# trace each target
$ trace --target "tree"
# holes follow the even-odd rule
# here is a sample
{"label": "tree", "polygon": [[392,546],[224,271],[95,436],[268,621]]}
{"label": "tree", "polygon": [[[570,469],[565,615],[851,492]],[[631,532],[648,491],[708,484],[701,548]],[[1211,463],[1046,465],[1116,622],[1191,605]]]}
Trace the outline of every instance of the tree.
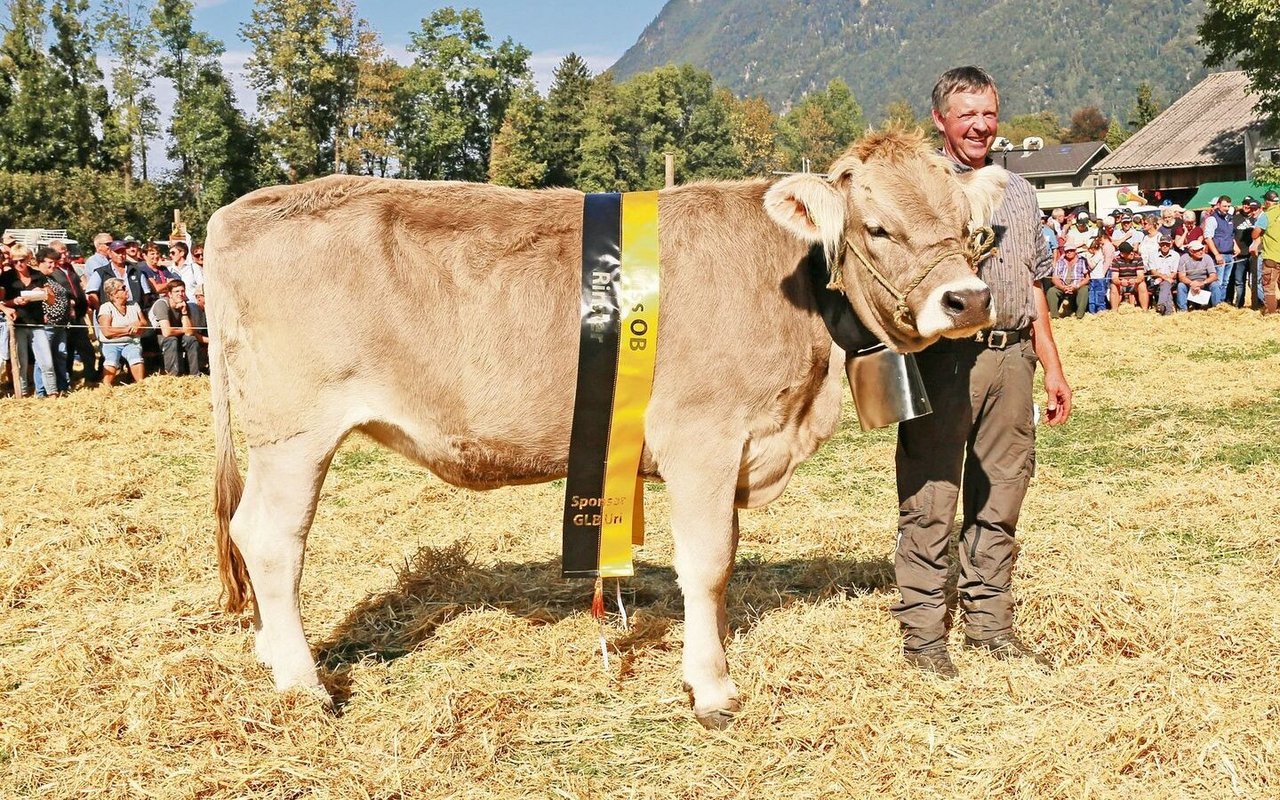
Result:
{"label": "tree", "polygon": [[574,52],[561,59],[555,71],[545,104],[543,140],[543,151],[547,165],[546,184],[553,186],[577,186],[579,152],[586,130],[587,104],[591,89],[591,74],[585,62]]}
{"label": "tree", "polygon": [[88,22],[88,0],[53,0],[49,15],[55,37],[49,52],[50,78],[46,108],[55,108],[59,111],[46,119],[47,135],[57,143],[60,151],[58,162],[65,167],[92,167],[100,169],[113,169],[117,167],[107,155],[98,132],[110,114],[108,95],[103,83],[103,75],[95,56],[95,40]]}
{"label": "tree", "polygon": [[1229,64],[1244,71],[1249,80],[1250,90],[1259,98],[1256,106],[1272,135],[1280,131],[1280,48],[1275,47],[1280,38],[1280,18],[1273,0],[1207,0],[1207,10],[1199,29],[1200,43],[1206,50],[1205,67],[1214,67]]}
{"label": "tree", "polygon": [[156,33],[159,50],[157,74],[173,82],[176,94],[175,105],[168,117],[168,155],[177,165],[170,183],[170,196],[175,204],[187,210],[189,219],[201,227],[214,210],[253,188],[257,142],[247,119],[235,105],[233,91],[221,68],[222,43],[193,29],[193,0],[160,0],[152,13],[152,25]]}
{"label": "tree", "polygon": [[784,163],[793,168],[799,168],[802,159],[808,158],[812,166],[821,170],[830,165],[866,128],[861,108],[844,80],[837,79],[830,82],[824,91],[809,95],[781,119],[780,124]]}
{"label": "tree", "polygon": [[1129,128],[1135,131],[1140,130],[1159,114],[1161,110],[1159,106],[1155,101],[1153,95],[1153,87],[1149,81],[1141,81],[1136,90],[1135,104],[1130,112],[1128,124]]}
{"label": "tree", "polygon": [[111,70],[112,88],[117,118],[118,138],[113,143],[128,186],[136,173],[145,181],[149,178],[147,145],[159,132],[159,112],[152,93],[157,47],[154,31],[148,23],[147,3],[142,0],[105,0],[98,26],[99,37],[108,49],[108,58],[115,63]]}
{"label": "tree", "polygon": [[625,147],[619,131],[623,124],[618,97],[619,91],[610,74],[607,72],[593,78],[588,98],[586,115],[583,121],[583,134],[578,153],[576,186],[584,192],[606,192],[625,191],[631,189],[636,176],[636,166],[630,150]]}
{"label": "tree", "polygon": [[733,113],[733,142],[738,155],[742,175],[762,177],[767,176],[777,167],[777,118],[765,100],[760,97],[753,97],[736,104]]}
{"label": "tree", "polygon": [[1071,124],[1069,129],[1063,137],[1063,142],[1069,143],[1099,141],[1104,140],[1110,127],[1110,122],[1096,106],[1087,106],[1074,110],[1071,116]]}
{"label": "tree", "polygon": [[531,83],[517,91],[507,108],[507,113],[499,133],[493,143],[490,161],[489,178],[492,183],[519,188],[538,188],[545,185],[548,169],[547,161],[538,159],[544,149],[543,136],[543,103]]}
{"label": "tree", "polygon": [[528,61],[530,50],[507,39],[494,48],[480,13],[473,9],[456,10],[445,6],[422,20],[420,29],[410,35],[409,50],[415,58],[405,71],[399,98],[398,142],[402,152],[402,172],[409,177],[482,181],[488,176],[491,145],[500,128],[512,95],[530,76]]}
{"label": "tree", "polygon": [[918,118],[909,102],[903,98],[898,98],[888,103],[885,108],[884,116],[881,123],[881,127],[922,127],[929,131],[933,129],[932,120],[927,116],[923,118]]}
{"label": "tree", "polygon": [[258,93],[258,110],[263,122],[267,158],[283,167],[291,183],[329,173],[334,161],[335,137],[340,120],[341,82],[337,44],[347,35],[336,0],[256,0],[250,21],[241,27],[241,35],[254,49],[245,66],[252,86]]}
{"label": "tree", "polygon": [[39,0],[8,0],[10,23],[0,43],[0,111],[3,115],[4,133],[0,138],[0,165],[11,170],[37,172],[55,167],[54,143],[47,137],[44,124],[45,110],[44,102],[52,77],[45,51],[44,3]]}
{"label": "tree", "polygon": [[1016,145],[1020,144],[1027,137],[1038,136],[1048,145],[1063,142],[1064,132],[1057,116],[1053,111],[1045,110],[1038,112],[1013,116],[1006,122],[1001,122],[999,126],[999,134],[1006,137]]}
{"label": "tree", "polygon": [[[350,90],[344,102],[336,158],[346,173],[386,176],[392,162],[397,159],[399,150],[394,140],[396,117],[396,89],[403,69],[386,55],[379,36],[363,18],[353,22],[354,46],[348,66]],[[352,13],[352,9],[344,5],[344,13]]]}
{"label": "tree", "polygon": [[1108,147],[1113,151],[1121,145],[1132,133],[1125,129],[1116,118],[1112,118],[1109,123],[1107,132],[1104,140]]}

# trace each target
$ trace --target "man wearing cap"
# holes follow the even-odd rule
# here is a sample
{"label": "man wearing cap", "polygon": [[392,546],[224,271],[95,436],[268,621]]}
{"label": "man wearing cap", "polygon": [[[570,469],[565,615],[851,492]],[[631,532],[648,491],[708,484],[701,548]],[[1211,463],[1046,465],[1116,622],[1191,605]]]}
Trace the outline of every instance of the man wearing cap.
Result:
{"label": "man wearing cap", "polygon": [[1256,286],[1256,263],[1253,257],[1252,234],[1256,219],[1261,212],[1261,202],[1251,196],[1246,196],[1241,202],[1238,216],[1236,220],[1235,236],[1237,241],[1236,251],[1238,255],[1235,269],[1232,271],[1230,284],[1224,281],[1220,291],[1226,302],[1239,308],[1243,308],[1246,296],[1246,286],[1252,284]]}
{"label": "man wearing cap", "polygon": [[1113,228],[1109,233],[1111,240],[1117,248],[1124,242],[1129,242],[1136,248],[1140,240],[1140,232],[1135,227],[1132,213],[1128,209],[1120,211],[1118,227]]}
{"label": "man wearing cap", "polygon": [[1149,307],[1149,296],[1145,280],[1145,266],[1141,256],[1130,242],[1124,241],[1117,247],[1117,254],[1111,264],[1112,274],[1110,293],[1111,309],[1117,309],[1123,302],[1129,302],[1145,310]]}
{"label": "man wearing cap", "polygon": [[95,270],[89,274],[86,290],[88,304],[96,312],[102,303],[109,301],[102,293],[104,280],[114,277],[123,281],[129,294],[129,302],[138,304],[140,308],[148,308],[151,302],[152,290],[145,276],[136,268],[126,262],[126,243],[117,240],[110,243],[107,248],[109,260],[108,265]]}
{"label": "man wearing cap", "polygon": [[1206,305],[1211,306],[1215,303],[1212,286],[1218,281],[1215,259],[1207,253],[1205,243],[1199,239],[1189,242],[1187,252],[1182,255],[1179,262],[1176,301],[1177,309],[1184,311],[1188,310],[1188,297],[1204,290],[1209,291],[1210,296]]}
{"label": "man wearing cap", "polygon": [[1074,226],[1065,233],[1064,246],[1072,247],[1081,253],[1096,236],[1096,232],[1090,229],[1091,219],[1089,213],[1085,211],[1080,211],[1075,215]]}
{"label": "man wearing cap", "polygon": [[1280,219],[1273,225],[1270,220],[1270,215],[1280,199],[1280,194],[1271,189],[1264,196],[1265,208],[1255,221],[1253,232],[1260,268],[1260,284],[1258,293],[1261,298],[1263,315],[1268,316],[1276,313],[1280,278]]}
{"label": "man wearing cap", "polygon": [[1233,273],[1236,267],[1236,258],[1239,254],[1239,245],[1235,238],[1235,225],[1231,211],[1231,200],[1229,196],[1223,195],[1218,198],[1212,210],[1204,219],[1204,239],[1208,255],[1212,257],[1216,266],[1217,281],[1213,285],[1214,305],[1225,297],[1227,285],[1231,283]]}
{"label": "man wearing cap", "polygon": [[1172,314],[1174,310],[1174,292],[1177,281],[1178,266],[1180,259],[1179,254],[1173,250],[1173,237],[1161,234],[1158,239],[1157,253],[1149,259],[1144,258],[1144,263],[1147,268],[1148,289],[1155,294],[1157,309],[1162,315]]}
{"label": "man wearing cap", "polygon": [[1087,261],[1075,248],[1065,246],[1062,257],[1057,259],[1050,278],[1051,284],[1047,289],[1046,294],[1050,317],[1056,319],[1060,317],[1065,302],[1077,318],[1084,318],[1088,306],[1090,269]]}
{"label": "man wearing cap", "polygon": [[[959,538],[957,594],[965,613],[965,645],[991,657],[1048,661],[1015,635],[1012,588],[1016,523],[1034,467],[1033,380],[1037,363],[1044,365],[1048,425],[1062,425],[1070,416],[1071,396],[1053,338],[1047,301],[1039,282],[1050,275],[1053,261],[1042,237],[1034,188],[1024,178],[1010,172],[1005,193],[989,224],[997,233],[997,252],[979,265],[979,276],[990,286],[995,327],[965,341],[943,339],[916,356],[934,413],[899,424],[896,469],[899,510],[895,573],[900,599],[890,610],[902,626],[904,659],[912,666],[948,679],[958,674],[949,654],[947,585],[953,524],[963,488],[963,520]],[[932,119],[942,138],[942,151],[961,173],[984,167],[997,132],[999,99],[994,81],[983,69],[970,66],[946,71],[932,90]]]}

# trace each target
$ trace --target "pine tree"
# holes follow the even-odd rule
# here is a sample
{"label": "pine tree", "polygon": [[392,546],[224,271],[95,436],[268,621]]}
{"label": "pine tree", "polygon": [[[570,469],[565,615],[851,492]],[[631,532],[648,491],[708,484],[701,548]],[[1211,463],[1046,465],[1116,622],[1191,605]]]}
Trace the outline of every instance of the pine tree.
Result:
{"label": "pine tree", "polygon": [[1106,134],[1104,140],[1107,146],[1113,151],[1121,145],[1132,134],[1121,125],[1117,119],[1113,117],[1109,122]]}
{"label": "pine tree", "polygon": [[88,0],[54,0],[49,13],[55,40],[49,50],[51,77],[46,108],[57,110],[46,118],[49,135],[60,143],[59,163],[63,167],[110,169],[116,167],[106,157],[98,131],[110,113],[108,95],[103,83],[103,75],[95,56],[95,40],[88,22]]}
{"label": "pine tree", "polygon": [[506,116],[492,147],[489,170],[489,180],[496,184],[520,188],[538,188],[545,185],[548,169],[547,162],[538,158],[544,149],[543,138],[543,103],[531,84],[519,89],[508,106]]}
{"label": "pine tree", "polygon": [[157,50],[155,34],[149,23],[148,4],[142,0],[105,0],[97,32],[107,50],[107,58],[115,62],[111,72],[114,105],[116,110],[118,138],[114,143],[127,185],[137,173],[145,181],[149,178],[148,157],[148,144],[159,132],[159,113],[152,91]]}
{"label": "pine tree", "polygon": [[1137,87],[1134,107],[1130,110],[1128,125],[1133,131],[1140,130],[1158,115],[1161,109],[1154,99],[1153,87],[1149,81],[1143,80]]}
{"label": "pine tree", "polygon": [[546,183],[552,186],[576,186],[577,180],[579,151],[585,132],[587,104],[591,89],[591,74],[585,62],[576,53],[571,53],[562,59],[555,71],[545,104],[543,140],[543,151],[547,166]]}

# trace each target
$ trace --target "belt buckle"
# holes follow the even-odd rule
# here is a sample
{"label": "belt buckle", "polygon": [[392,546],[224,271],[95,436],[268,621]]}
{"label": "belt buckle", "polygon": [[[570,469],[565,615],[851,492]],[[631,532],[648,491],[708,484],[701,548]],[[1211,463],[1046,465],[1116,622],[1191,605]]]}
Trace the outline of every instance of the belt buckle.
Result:
{"label": "belt buckle", "polygon": [[[1004,330],[992,330],[987,337],[987,346],[992,349],[1005,349],[1009,343],[1009,332]],[[997,343],[997,335],[999,338]]]}

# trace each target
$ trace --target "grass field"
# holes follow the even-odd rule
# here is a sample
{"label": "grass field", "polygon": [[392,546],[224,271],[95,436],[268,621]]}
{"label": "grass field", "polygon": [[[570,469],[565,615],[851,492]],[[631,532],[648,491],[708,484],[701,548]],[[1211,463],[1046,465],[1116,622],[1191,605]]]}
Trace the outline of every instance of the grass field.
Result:
{"label": "grass field", "polygon": [[248,621],[220,614],[209,498],[213,465],[207,384],[161,377],[114,391],[79,392],[62,401],[0,400],[0,797],[527,798],[1156,798],[1280,797],[1280,536],[1280,322],[1226,309],[1167,318],[1126,311],[1054,324],[1076,397],[1076,414],[1065,429],[1040,429],[1039,471],[1023,514],[1017,582],[1020,630],[1055,656],[1051,671],[959,652],[960,680],[942,683],[905,669],[890,616],[895,513],[891,430],[861,434],[850,410],[838,435],[802,468],[783,497],[766,509],[744,512],[742,546],[731,590],[729,661],[745,705],[733,728],[713,734],[696,725],[679,683],[681,613],[662,486],[649,488],[650,542],[641,553],[629,631],[610,626],[611,669],[603,670],[588,583],[558,579],[560,483],[477,494],[455,489],[365,439],[350,438],[332,465],[311,537],[302,600],[309,636],[340,708],[334,715],[300,694],[277,695],[253,655]]}

